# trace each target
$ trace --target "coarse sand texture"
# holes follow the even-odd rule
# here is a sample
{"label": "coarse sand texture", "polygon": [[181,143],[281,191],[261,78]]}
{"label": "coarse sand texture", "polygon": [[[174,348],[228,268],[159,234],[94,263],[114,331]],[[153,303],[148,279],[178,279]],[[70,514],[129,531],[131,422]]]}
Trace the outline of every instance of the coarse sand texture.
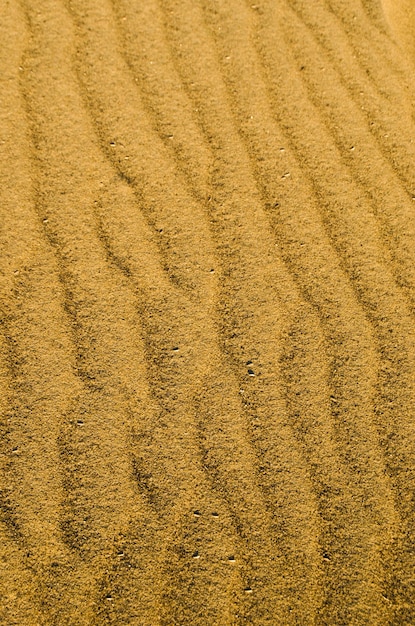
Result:
{"label": "coarse sand texture", "polygon": [[405,0],[0,0],[0,626],[414,626],[415,616],[415,2]]}

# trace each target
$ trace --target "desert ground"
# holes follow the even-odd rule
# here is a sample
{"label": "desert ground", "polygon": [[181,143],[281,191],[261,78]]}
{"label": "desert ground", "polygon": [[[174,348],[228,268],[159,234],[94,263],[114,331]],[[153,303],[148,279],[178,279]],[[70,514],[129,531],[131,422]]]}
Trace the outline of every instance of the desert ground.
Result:
{"label": "desert ground", "polygon": [[0,409],[0,624],[6,626],[396,626],[415,624],[415,7],[409,0],[0,0]]}

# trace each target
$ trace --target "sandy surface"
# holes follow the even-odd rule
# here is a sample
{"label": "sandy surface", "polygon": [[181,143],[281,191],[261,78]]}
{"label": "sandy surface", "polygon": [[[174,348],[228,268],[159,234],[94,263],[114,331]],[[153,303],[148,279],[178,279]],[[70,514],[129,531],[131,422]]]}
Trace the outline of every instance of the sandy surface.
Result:
{"label": "sandy surface", "polygon": [[164,626],[415,625],[415,11],[411,0],[173,0],[4,0],[0,4],[0,247],[0,407],[0,624],[6,626]]}

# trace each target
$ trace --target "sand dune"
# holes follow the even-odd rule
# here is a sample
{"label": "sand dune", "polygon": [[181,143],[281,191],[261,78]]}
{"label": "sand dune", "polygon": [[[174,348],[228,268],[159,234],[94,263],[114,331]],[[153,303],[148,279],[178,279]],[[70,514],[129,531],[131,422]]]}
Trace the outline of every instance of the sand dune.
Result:
{"label": "sand dune", "polygon": [[1,264],[0,623],[6,626],[80,626],[98,624],[149,626],[409,625],[415,623],[415,427],[415,46],[415,14],[408,0],[144,0],[5,0],[0,7],[1,59],[0,160]]}

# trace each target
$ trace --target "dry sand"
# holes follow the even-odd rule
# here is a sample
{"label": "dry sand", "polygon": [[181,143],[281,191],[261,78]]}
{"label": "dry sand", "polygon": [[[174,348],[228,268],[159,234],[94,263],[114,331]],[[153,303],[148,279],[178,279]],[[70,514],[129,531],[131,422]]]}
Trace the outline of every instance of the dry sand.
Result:
{"label": "dry sand", "polygon": [[1,0],[0,5],[1,74],[0,153],[1,274],[0,623],[5,626],[162,626],[415,625],[415,12],[412,0],[171,0]]}

